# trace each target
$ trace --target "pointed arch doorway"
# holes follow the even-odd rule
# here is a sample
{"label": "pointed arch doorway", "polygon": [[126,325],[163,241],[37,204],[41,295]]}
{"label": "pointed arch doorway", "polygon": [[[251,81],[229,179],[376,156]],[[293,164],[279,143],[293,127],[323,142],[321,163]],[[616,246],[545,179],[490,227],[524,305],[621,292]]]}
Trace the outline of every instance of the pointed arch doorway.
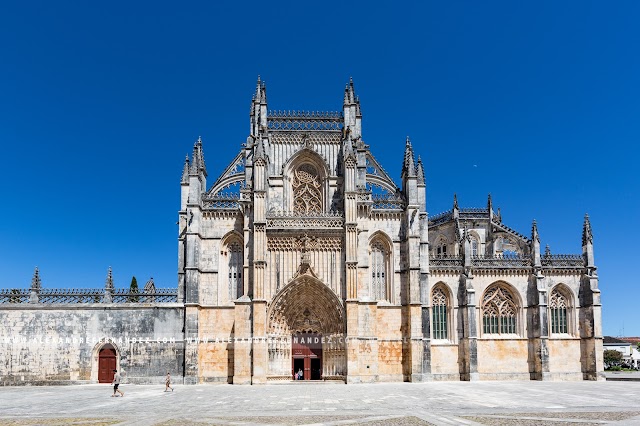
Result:
{"label": "pointed arch doorway", "polygon": [[110,344],[105,344],[100,350],[98,356],[98,383],[112,383],[114,376],[114,371],[112,371],[116,369],[117,362],[116,357],[117,359],[116,349]]}
{"label": "pointed arch doorway", "polygon": [[315,333],[297,333],[292,336],[292,371],[294,380],[322,380],[323,376],[322,365],[322,359],[323,349],[322,345],[323,339],[321,334]]}
{"label": "pointed arch doorway", "polygon": [[279,292],[270,305],[268,317],[269,343],[268,353],[269,362],[268,375],[272,380],[281,379],[296,379],[296,374],[302,370],[302,380],[343,380],[346,376],[346,354],[344,340],[346,323],[343,304],[333,291],[314,276],[303,274],[292,281]]}

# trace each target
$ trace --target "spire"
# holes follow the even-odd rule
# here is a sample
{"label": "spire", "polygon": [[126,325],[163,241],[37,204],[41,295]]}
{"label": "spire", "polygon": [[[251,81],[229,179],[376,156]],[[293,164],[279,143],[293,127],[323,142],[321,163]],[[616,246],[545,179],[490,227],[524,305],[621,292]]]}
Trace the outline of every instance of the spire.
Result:
{"label": "spire", "polygon": [[544,255],[545,257],[549,257],[551,256],[551,252],[549,244],[546,244]]}
{"label": "spire", "polygon": [[34,291],[39,292],[39,289],[40,291],[42,285],[38,267],[36,265],[35,269],[31,284],[31,290]]}
{"label": "spire", "polygon": [[353,79],[354,78],[350,77],[349,86],[349,100],[351,104],[355,103],[355,93]]}
{"label": "spire", "polygon": [[464,261],[465,271],[469,274],[472,262],[471,261],[472,255],[471,238],[468,231],[466,224],[465,223],[463,230],[462,240]]}
{"label": "spire", "polygon": [[182,184],[188,184],[189,166],[190,165],[189,160],[188,153],[186,156],[182,174],[181,181]]}
{"label": "spire", "polygon": [[105,290],[110,291],[112,291],[114,288],[113,278],[112,274],[112,270],[111,265],[108,270],[108,273],[105,282]]}
{"label": "spire", "polygon": [[588,244],[592,244],[593,242],[593,238],[592,231],[590,223],[589,215],[585,214],[583,226],[582,239],[582,243],[584,247]]}
{"label": "spire", "polygon": [[114,281],[113,283],[112,269],[110,265],[108,271],[107,276],[105,282],[105,289],[103,297],[103,303],[113,303]]}
{"label": "spire", "polygon": [[205,177],[207,176],[206,167],[204,159],[203,147],[202,142],[202,138],[199,136],[197,140],[194,144],[192,159],[192,162],[190,166],[190,174],[198,174],[202,173]]}
{"label": "spire", "polygon": [[152,277],[150,277],[150,278],[146,283],[143,290],[144,290],[145,293],[155,293],[156,290],[154,281]]}
{"label": "spire", "polygon": [[490,214],[491,214],[492,210],[492,200],[491,193],[488,194],[487,208]]}
{"label": "spire", "polygon": [[501,209],[498,207],[497,211],[496,218],[499,224],[500,223],[502,222],[501,212]]}
{"label": "spire", "polygon": [[260,75],[258,75],[257,80],[256,87],[256,91],[253,98],[254,98],[255,101],[260,102],[262,98],[261,90],[262,88],[262,84]]}
{"label": "spire", "polygon": [[419,155],[416,169],[416,173],[418,178],[418,184],[420,185],[424,185],[425,183],[425,178],[423,166],[420,156]]}
{"label": "spire", "polygon": [[349,86],[347,83],[345,86],[345,90],[343,102],[343,106],[345,106],[349,104]]}
{"label": "spire", "polygon": [[38,268],[36,265],[35,269],[31,284],[30,292],[29,303],[39,303],[39,295],[41,288],[41,281]]}
{"label": "spire", "polygon": [[344,144],[344,159],[351,158],[356,159],[355,153],[353,149],[353,144],[351,138],[350,131],[351,130],[347,129],[346,134],[346,136]]}
{"label": "spire", "polygon": [[266,91],[266,83],[264,82],[262,83],[261,92],[260,103],[265,105],[267,104]]}
{"label": "spire", "polygon": [[259,138],[255,148],[254,161],[260,159],[265,159],[265,152],[263,140],[262,138]]}
{"label": "spire", "polygon": [[[538,232],[537,223],[535,218],[532,223],[531,249],[531,253],[534,269],[535,267],[538,272],[542,266],[541,262],[540,249],[540,240]],[[536,276],[540,275],[536,272]]]}
{"label": "spire", "polygon": [[538,232],[537,223],[535,219],[534,218],[532,225],[532,240],[533,242],[537,242],[539,245],[540,241]]}
{"label": "spire", "polygon": [[459,210],[458,202],[457,198],[457,194],[455,192],[454,195],[454,200],[453,209],[455,210]]}
{"label": "spire", "polygon": [[409,136],[407,136],[406,141],[404,157],[403,171],[405,172],[408,177],[415,177],[416,175],[415,166],[414,155],[412,147]]}

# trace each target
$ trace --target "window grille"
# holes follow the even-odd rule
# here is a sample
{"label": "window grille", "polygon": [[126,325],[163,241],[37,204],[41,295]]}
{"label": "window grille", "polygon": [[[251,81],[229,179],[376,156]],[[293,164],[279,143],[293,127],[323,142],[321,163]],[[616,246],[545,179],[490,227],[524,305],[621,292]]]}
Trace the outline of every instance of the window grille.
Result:
{"label": "window grille", "polygon": [[471,241],[471,253],[473,257],[477,257],[478,255],[478,242],[474,237]]}
{"label": "window grille", "polygon": [[387,300],[387,270],[386,272],[387,264],[386,253],[383,244],[379,241],[375,241],[371,247],[371,271],[372,277],[371,281],[372,289],[372,294],[373,300]]}
{"label": "window grille", "polygon": [[432,297],[433,339],[448,339],[448,328],[447,305],[447,298],[444,292],[441,288],[436,288],[433,292]]}
{"label": "window grille", "polygon": [[242,248],[241,244],[237,242],[233,242],[228,247],[229,294],[230,300],[234,300],[243,295],[243,290],[242,271],[243,263]]}
{"label": "window grille", "polygon": [[483,334],[517,334],[517,306],[511,293],[501,286],[494,286],[489,288],[485,294],[482,307],[483,311]]}
{"label": "window grille", "polygon": [[564,334],[568,333],[567,311],[568,311],[567,306],[568,306],[567,299],[563,294],[556,289],[551,292],[549,303],[551,318],[551,332],[555,334]]}

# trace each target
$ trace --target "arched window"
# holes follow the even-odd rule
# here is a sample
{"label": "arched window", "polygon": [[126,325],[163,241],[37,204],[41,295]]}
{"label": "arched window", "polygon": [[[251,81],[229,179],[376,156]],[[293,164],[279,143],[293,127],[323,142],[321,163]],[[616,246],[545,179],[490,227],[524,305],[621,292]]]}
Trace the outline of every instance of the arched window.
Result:
{"label": "arched window", "polygon": [[549,300],[550,317],[551,327],[551,333],[556,334],[566,334],[569,332],[568,317],[569,308],[568,297],[556,287],[551,293]]}
{"label": "arched window", "polygon": [[385,246],[383,242],[378,239],[371,244],[371,293],[373,300],[389,300],[388,295],[388,254]]}
{"label": "arched window", "polygon": [[448,299],[446,294],[441,287],[436,287],[432,294],[432,313],[433,335],[433,339],[448,339],[448,315],[447,311]]}
{"label": "arched window", "polygon": [[471,240],[471,254],[473,257],[477,257],[478,255],[478,241],[476,238],[472,237]]}
{"label": "arched window", "polygon": [[317,170],[310,164],[304,164],[294,171],[292,183],[293,193],[293,211],[299,213],[305,214],[323,212],[322,191],[322,186],[319,179]]}
{"label": "arched window", "polygon": [[239,242],[235,241],[228,245],[228,276],[229,300],[234,300],[243,295],[243,282],[242,278],[243,258],[242,246]]}
{"label": "arched window", "polygon": [[445,257],[447,254],[447,247],[446,240],[442,237],[437,240],[437,242],[435,246],[435,255],[441,257]]}
{"label": "arched window", "polygon": [[515,334],[517,329],[517,317],[518,307],[512,294],[505,288],[499,285],[492,285],[485,293],[482,304],[483,324],[483,334]]}

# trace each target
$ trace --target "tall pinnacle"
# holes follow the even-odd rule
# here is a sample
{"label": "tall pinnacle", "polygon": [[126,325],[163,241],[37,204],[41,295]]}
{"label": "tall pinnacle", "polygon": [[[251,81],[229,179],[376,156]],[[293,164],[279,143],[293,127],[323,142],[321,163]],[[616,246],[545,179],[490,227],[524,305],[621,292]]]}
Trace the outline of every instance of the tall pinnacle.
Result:
{"label": "tall pinnacle", "polygon": [[42,285],[38,267],[36,265],[35,269],[31,284],[31,290],[39,291],[41,289],[41,285]]}
{"label": "tall pinnacle", "polygon": [[187,154],[186,156],[184,165],[181,179],[181,183],[186,184],[188,184],[189,166],[189,158]]}
{"label": "tall pinnacle", "polygon": [[112,274],[112,270],[111,265],[108,270],[108,273],[105,282],[105,289],[108,290],[113,290],[114,288],[113,278]]}
{"label": "tall pinnacle", "polygon": [[540,242],[539,235],[538,231],[537,224],[536,220],[534,218],[532,225],[532,241],[539,243]]}
{"label": "tall pinnacle", "polygon": [[403,170],[407,176],[412,177],[416,176],[415,166],[414,155],[412,147],[409,136],[407,136],[406,141],[404,157]]}
{"label": "tall pinnacle", "polygon": [[425,183],[425,176],[422,162],[420,156],[418,158],[417,168],[416,166],[416,172],[418,180],[418,184],[424,185]]}
{"label": "tall pinnacle", "polygon": [[455,192],[454,195],[454,200],[453,209],[455,210],[459,210],[459,207],[457,198],[457,194]]}
{"label": "tall pinnacle", "polygon": [[582,242],[583,246],[594,243],[593,242],[593,237],[592,230],[590,222],[589,215],[585,214],[583,226],[582,238]]}

